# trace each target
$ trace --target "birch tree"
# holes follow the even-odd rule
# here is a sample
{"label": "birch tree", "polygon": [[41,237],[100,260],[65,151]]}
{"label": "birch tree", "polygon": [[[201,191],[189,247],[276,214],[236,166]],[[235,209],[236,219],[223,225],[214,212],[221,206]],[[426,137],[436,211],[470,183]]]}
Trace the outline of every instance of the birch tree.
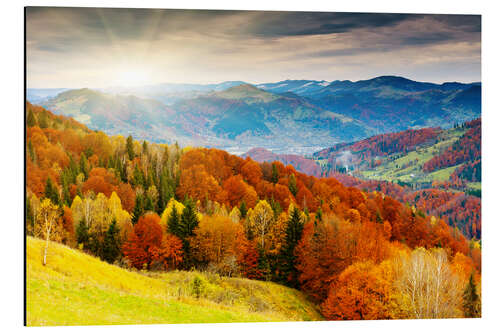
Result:
{"label": "birch tree", "polygon": [[46,243],[44,248],[43,257],[43,265],[46,265],[47,261],[47,253],[50,240],[60,240],[62,228],[61,223],[59,223],[59,214],[58,207],[52,203],[50,199],[44,199],[40,205],[38,210],[37,215],[35,226],[35,236],[45,239]]}

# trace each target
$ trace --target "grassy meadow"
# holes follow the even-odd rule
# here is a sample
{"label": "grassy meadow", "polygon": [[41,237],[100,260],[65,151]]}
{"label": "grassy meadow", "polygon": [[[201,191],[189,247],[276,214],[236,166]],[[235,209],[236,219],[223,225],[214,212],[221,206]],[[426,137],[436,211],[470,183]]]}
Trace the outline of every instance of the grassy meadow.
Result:
{"label": "grassy meadow", "polygon": [[[43,240],[27,237],[27,326],[128,324],[193,323],[289,321],[302,320],[322,320],[321,316],[314,305],[306,300],[305,296],[298,291],[270,282],[255,281],[241,278],[229,278],[207,273],[174,271],[165,273],[156,273],[134,272],[103,262],[79,251],[57,243],[50,243],[47,266],[42,265]],[[202,282],[196,293],[193,282],[196,276]]]}

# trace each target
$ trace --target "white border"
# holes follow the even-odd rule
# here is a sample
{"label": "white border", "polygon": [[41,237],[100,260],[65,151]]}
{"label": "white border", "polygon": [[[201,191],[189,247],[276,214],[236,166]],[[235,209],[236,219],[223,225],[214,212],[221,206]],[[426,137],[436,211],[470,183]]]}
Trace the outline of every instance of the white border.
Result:
{"label": "white border", "polygon": [[133,332],[137,330],[187,332],[235,332],[274,331],[299,332],[305,330],[331,331],[335,330],[359,332],[363,331],[404,332],[491,332],[500,327],[498,305],[500,298],[498,276],[499,233],[498,204],[497,194],[500,190],[497,167],[500,154],[498,150],[500,121],[499,86],[500,73],[498,63],[500,58],[497,34],[500,30],[498,5],[493,1],[468,1],[464,3],[453,0],[431,0],[409,1],[393,0],[361,1],[271,1],[257,0],[237,3],[229,0],[191,1],[187,0],[155,1],[146,0],[58,1],[14,1],[3,3],[0,11],[2,28],[0,72],[1,88],[1,149],[2,157],[0,178],[1,190],[0,238],[1,250],[1,307],[0,312],[2,320],[0,326],[7,332],[22,330],[23,288],[23,236],[22,232],[23,218],[23,122],[22,118],[23,102],[23,6],[85,6],[149,8],[239,9],[328,11],[418,13],[483,14],[482,33],[483,131],[483,268],[483,318],[475,320],[446,320],[343,322],[336,322],[249,324],[116,326],[40,328],[44,330],[75,331],[83,332],[88,330],[99,331]]}

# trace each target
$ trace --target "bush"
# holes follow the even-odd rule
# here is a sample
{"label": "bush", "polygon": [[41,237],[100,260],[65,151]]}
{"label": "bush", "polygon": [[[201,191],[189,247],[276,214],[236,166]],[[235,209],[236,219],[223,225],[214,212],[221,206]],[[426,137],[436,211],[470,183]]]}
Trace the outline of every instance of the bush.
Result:
{"label": "bush", "polygon": [[192,282],[191,283],[191,293],[197,298],[199,298],[203,293],[204,285],[202,280],[199,276],[195,276]]}

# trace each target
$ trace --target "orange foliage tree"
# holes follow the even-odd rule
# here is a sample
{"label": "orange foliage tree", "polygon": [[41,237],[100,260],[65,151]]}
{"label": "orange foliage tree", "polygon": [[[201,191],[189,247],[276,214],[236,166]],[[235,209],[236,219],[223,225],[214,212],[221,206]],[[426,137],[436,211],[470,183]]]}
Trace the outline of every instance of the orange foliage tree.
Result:
{"label": "orange foliage tree", "polygon": [[[331,320],[359,320],[392,319],[391,311],[393,306],[392,295],[392,281],[391,274],[387,272],[383,272],[381,268],[370,261],[365,262],[358,262],[350,266],[343,271],[332,285],[327,299],[321,304],[321,310],[326,319]],[[390,269],[390,265],[383,265]]]}

